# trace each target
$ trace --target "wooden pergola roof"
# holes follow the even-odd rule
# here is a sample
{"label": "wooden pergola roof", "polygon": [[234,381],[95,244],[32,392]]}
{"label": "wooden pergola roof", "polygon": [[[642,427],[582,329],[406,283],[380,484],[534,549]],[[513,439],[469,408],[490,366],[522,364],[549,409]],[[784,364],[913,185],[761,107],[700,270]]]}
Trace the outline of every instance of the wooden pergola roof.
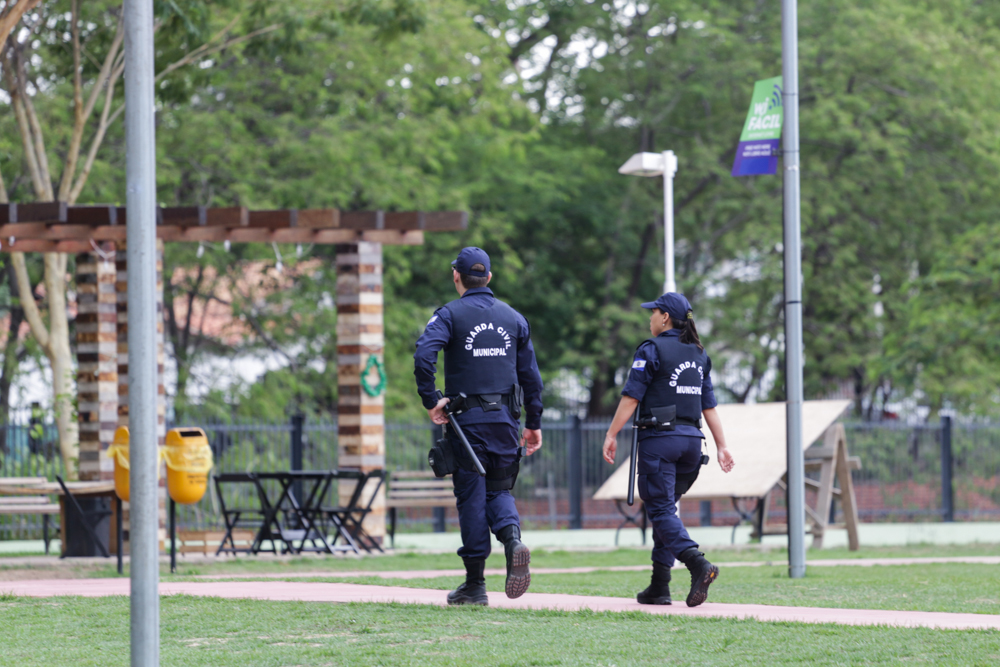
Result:
{"label": "wooden pergola roof", "polygon": [[[424,232],[465,230],[468,223],[467,213],[460,211],[421,212],[345,211],[326,209],[249,210],[245,207],[167,207],[157,209],[157,237],[169,242],[228,241],[233,243],[256,242],[335,244],[367,241],[393,245],[422,245]],[[126,208],[112,205],[69,206],[61,201],[56,203],[0,204],[0,250],[7,252],[49,252],[76,253],[92,251],[96,243],[107,241],[126,241]]]}

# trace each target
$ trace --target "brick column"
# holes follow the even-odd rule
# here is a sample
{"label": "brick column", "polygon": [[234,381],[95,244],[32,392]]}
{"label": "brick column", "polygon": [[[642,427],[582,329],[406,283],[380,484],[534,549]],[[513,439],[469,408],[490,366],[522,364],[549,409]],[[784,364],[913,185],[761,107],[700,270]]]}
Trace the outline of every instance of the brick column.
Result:
{"label": "brick column", "polygon": [[113,461],[104,454],[111,442],[117,423],[118,395],[116,304],[116,273],[114,244],[106,243],[101,247],[102,253],[81,253],[76,256],[76,275],[78,312],[76,320],[78,373],[79,465],[79,479],[92,481],[113,478]]}
{"label": "brick column", "polygon": [[[128,316],[127,297],[128,293],[127,264],[125,243],[121,241],[116,258],[116,280],[115,284],[117,321],[118,426],[129,426],[128,369]],[[166,430],[165,426],[166,396],[164,382],[164,368],[165,354],[164,345],[163,296],[163,264],[164,242],[157,238],[156,282],[157,342],[157,419],[158,423],[157,434],[158,446],[162,447],[165,443]],[[159,506],[160,540],[162,546],[165,537],[166,513],[166,493],[164,467],[161,463]],[[126,528],[129,515],[126,503],[124,518]]]}
{"label": "brick column", "polygon": [[[336,246],[337,288],[338,452],[338,466],[344,468],[359,468],[363,471],[385,468],[384,405],[384,392],[375,397],[370,396],[361,388],[361,376],[371,355],[384,362],[384,352],[382,251],[380,243],[360,242]],[[365,530],[379,540],[385,536],[385,503],[383,486],[372,506],[372,512],[365,521]],[[340,501],[346,503],[353,492],[353,484],[342,482],[339,487]],[[377,374],[370,373],[368,381],[372,387],[378,384]],[[367,489],[362,498],[366,503],[369,496]]]}

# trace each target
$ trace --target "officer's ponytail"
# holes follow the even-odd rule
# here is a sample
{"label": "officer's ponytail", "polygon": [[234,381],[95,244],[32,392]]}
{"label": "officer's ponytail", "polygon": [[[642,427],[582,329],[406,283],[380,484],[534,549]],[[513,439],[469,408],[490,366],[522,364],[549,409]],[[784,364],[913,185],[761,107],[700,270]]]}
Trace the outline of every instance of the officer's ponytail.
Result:
{"label": "officer's ponytail", "polygon": [[696,327],[692,311],[688,310],[686,314],[686,319],[681,321],[672,321],[673,328],[679,329],[679,339],[681,343],[696,345],[700,350],[704,351],[704,347],[700,340]]}

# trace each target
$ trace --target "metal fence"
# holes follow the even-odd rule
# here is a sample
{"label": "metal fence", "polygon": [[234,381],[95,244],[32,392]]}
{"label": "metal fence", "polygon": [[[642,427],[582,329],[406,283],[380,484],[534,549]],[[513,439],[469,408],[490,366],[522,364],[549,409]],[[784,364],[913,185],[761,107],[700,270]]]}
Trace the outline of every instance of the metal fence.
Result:
{"label": "metal fence", "polygon": [[[965,423],[949,425],[948,419],[935,424],[914,424],[846,422],[849,451],[862,460],[862,469],[853,474],[861,521],[1000,520],[1000,424]],[[620,519],[612,502],[589,500],[595,491],[617,469],[603,461],[601,451],[607,421],[570,419],[543,424],[545,447],[524,461],[514,491],[525,525],[536,528],[615,526]],[[329,469],[337,466],[336,421],[313,421],[302,424],[299,437],[292,422],[203,423],[215,457],[215,472],[289,470],[300,466],[304,469]],[[4,447],[0,449],[0,476],[43,476],[51,479],[62,472],[54,424],[13,423],[1,428]],[[386,466],[391,470],[427,470],[427,452],[440,429],[429,424],[386,424]],[[188,529],[220,527],[219,502],[213,487],[199,504],[178,507],[178,526]],[[739,517],[727,501],[716,501],[708,506],[682,502],[684,521],[729,526]],[[0,539],[28,539],[40,536],[40,517],[0,517]],[[404,529],[430,530],[433,518],[431,510],[412,510],[399,515]],[[255,502],[251,489],[232,484],[224,501],[231,506]],[[627,433],[619,438],[618,465],[628,457]],[[779,498],[772,505],[773,519],[780,522],[784,505]],[[292,454],[296,437],[301,441],[301,454]],[[456,523],[454,511],[447,522]]]}

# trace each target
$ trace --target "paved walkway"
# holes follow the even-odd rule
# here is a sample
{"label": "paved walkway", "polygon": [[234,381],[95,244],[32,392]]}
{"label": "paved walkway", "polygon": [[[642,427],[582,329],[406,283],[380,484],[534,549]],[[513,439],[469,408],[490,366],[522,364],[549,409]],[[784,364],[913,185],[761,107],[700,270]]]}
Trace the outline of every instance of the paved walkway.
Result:
{"label": "paved walkway", "polygon": [[[880,625],[945,629],[1000,629],[1000,615],[882,610],[871,610],[708,603],[692,609],[683,605],[661,606],[640,605],[631,599],[607,597],[528,593],[515,600],[508,600],[503,593],[489,593],[490,606],[509,609],[552,609],[566,611],[589,610],[599,612],[642,612],[659,615],[752,619],[769,622],[829,623],[858,626]],[[162,595],[182,594],[233,599],[253,599],[337,603],[368,602],[445,605],[445,591],[342,583],[266,582],[167,582],[159,584]],[[32,597],[76,596],[97,597],[129,594],[129,580],[121,579],[46,580],[22,581],[0,583],[0,592]]]}
{"label": "paved walkway", "polygon": [[[465,576],[465,569],[437,569],[431,570],[379,571],[324,571],[281,573],[247,573],[196,575],[195,579],[225,580],[244,579],[278,579],[336,577],[350,578],[363,577],[405,580]],[[881,558],[811,560],[806,562],[808,567],[858,566],[863,567],[905,565],[919,565],[941,563],[1000,564],[1000,556],[981,556],[975,557]],[[650,564],[623,566],[594,566],[559,568],[532,567],[530,571],[534,574],[582,574],[598,572],[641,572],[650,570]],[[742,562],[718,562],[719,568],[744,567],[785,566],[785,561],[746,561]],[[485,569],[485,575],[505,575],[505,569],[499,568]],[[684,564],[676,563],[675,569],[684,569]]]}

